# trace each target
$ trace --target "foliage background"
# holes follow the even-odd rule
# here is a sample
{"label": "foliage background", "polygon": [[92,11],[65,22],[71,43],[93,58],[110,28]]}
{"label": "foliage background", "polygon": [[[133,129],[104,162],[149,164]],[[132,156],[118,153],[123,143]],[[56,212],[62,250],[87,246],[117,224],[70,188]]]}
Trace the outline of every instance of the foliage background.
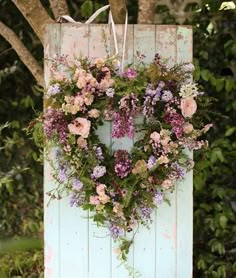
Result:
{"label": "foliage background", "polygon": [[[235,219],[236,203],[235,175],[236,163],[236,101],[235,96],[236,58],[236,42],[235,9],[225,10],[219,10],[223,1],[217,0],[203,0],[201,5],[194,4],[187,6],[186,11],[193,10],[193,16],[184,23],[193,25],[194,31],[194,47],[195,79],[203,86],[203,90],[210,96],[214,98],[212,109],[209,114],[209,119],[215,126],[208,135],[209,145],[208,150],[203,152],[199,151],[195,153],[196,166],[194,172],[194,277],[236,277],[236,223]],[[0,238],[11,237],[17,238],[23,236],[42,238],[43,226],[43,195],[42,166],[37,162],[40,155],[36,147],[27,135],[25,130],[31,119],[35,116],[35,111],[42,110],[42,97],[35,87],[35,81],[31,75],[8,44],[0,37],[0,126],[0,227]],[[6,272],[8,277],[39,277],[43,275],[43,250],[19,251],[0,254],[0,269]],[[6,23],[15,31],[33,54],[42,63],[43,51],[39,41],[23,17],[10,0],[0,0],[1,14],[1,20]],[[80,21],[88,17],[96,9],[106,3],[106,1],[98,1],[68,0],[72,17]],[[176,20],[163,5],[157,8],[164,24],[176,24]],[[130,17],[128,22],[133,23],[137,22],[138,1],[127,1]],[[43,0],[43,5],[49,9],[49,1]],[[107,17],[101,16],[99,21],[105,21]]]}

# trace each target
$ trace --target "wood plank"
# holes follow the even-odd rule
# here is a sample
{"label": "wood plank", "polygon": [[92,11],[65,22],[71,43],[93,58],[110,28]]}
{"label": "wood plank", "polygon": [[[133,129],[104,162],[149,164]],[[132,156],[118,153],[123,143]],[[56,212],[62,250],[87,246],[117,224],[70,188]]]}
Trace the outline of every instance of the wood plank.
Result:
{"label": "wood plank", "polygon": [[[97,277],[100,270],[101,272],[101,266],[104,266],[104,260],[106,260],[106,267],[103,267],[102,272],[102,276],[105,278],[110,278],[111,274],[111,241],[110,237],[106,228],[98,227],[91,219],[89,222],[89,278]],[[100,58],[104,57],[108,55],[110,50],[110,31],[108,25],[89,25],[89,43],[88,47],[89,51],[89,56],[91,59]],[[105,143],[109,146],[111,144],[110,133],[110,122],[105,122],[103,126],[97,132],[99,136],[101,141]]]}
{"label": "wood plank", "polygon": [[175,64],[176,62],[176,50],[177,52],[176,45],[176,26],[166,25],[168,26],[162,25],[157,25],[156,28],[156,53],[159,53],[162,57],[163,59],[168,61],[168,65],[171,66]]}
{"label": "wood plank", "polygon": [[155,25],[148,25],[142,24],[144,25],[134,25],[134,61],[137,66],[139,62],[137,58],[137,54],[143,54],[146,56],[143,61],[146,63],[150,63],[153,59],[155,54],[156,49],[155,48],[155,43],[154,43],[156,39]]}
{"label": "wood plank", "polygon": [[[176,262],[177,266],[176,275],[177,278],[188,278],[192,277],[192,263],[193,223],[193,172],[191,171],[186,174],[186,178],[182,183],[178,185],[177,190],[177,247],[176,256],[177,260]],[[177,30],[177,62],[192,62],[192,28],[190,27],[179,26]],[[193,159],[193,153],[188,151],[189,157]]]}
{"label": "wood plank", "polygon": [[[59,243],[60,239],[59,226],[60,220],[59,207],[59,203],[56,201],[52,201],[48,207],[48,205],[50,198],[46,193],[53,189],[57,186],[55,182],[52,177],[51,168],[49,162],[45,160],[44,165],[44,224],[44,254],[45,274],[45,278],[56,278],[60,277],[59,271],[60,255]],[[54,25],[49,24],[46,28],[45,44],[44,55],[45,58],[49,59],[53,58],[54,54],[60,54],[60,25]],[[47,60],[45,60],[45,80],[47,86],[50,78],[50,73]],[[53,151],[50,155],[53,156]]]}
{"label": "wood plank", "polygon": [[[169,194],[169,198],[171,205],[170,207],[166,202],[162,204],[157,211],[156,216],[156,249],[156,270],[157,274],[156,277],[159,278],[165,277],[166,278],[173,278],[176,272],[176,210],[177,202],[176,189],[173,193]],[[173,65],[176,61],[176,26],[164,26],[156,25],[156,53],[160,53],[161,57],[167,60],[169,66]]]}
{"label": "wood plank", "polygon": [[[152,216],[153,221],[150,225],[150,229],[140,226],[134,240],[134,268],[138,270],[143,277],[151,277],[156,278],[156,231],[155,218],[156,214],[153,211]],[[155,25],[134,25],[134,54],[136,57],[136,53],[144,54],[147,56],[144,60],[145,63],[150,63],[153,59],[155,55],[156,42],[156,38]],[[136,119],[135,124],[139,124],[143,122],[143,117],[141,116]],[[134,142],[139,139],[140,133],[137,133],[134,138]],[[135,63],[139,62],[136,59]]]}
{"label": "wood plank", "polygon": [[[88,240],[89,240],[88,233],[88,226],[89,222],[88,217],[88,212],[85,212],[75,207],[70,207],[69,202],[70,196],[61,200],[60,201],[60,248],[61,252],[60,271],[61,277],[66,275],[71,278],[83,277],[87,278],[88,276],[89,261]],[[68,61],[73,61],[75,57],[88,56],[88,26],[67,24],[61,24],[61,53],[68,56]]]}
{"label": "wood plank", "polygon": [[99,58],[103,58],[107,56],[110,52],[110,29],[108,25],[102,24],[92,24],[90,25],[89,26],[89,57],[92,59]]}

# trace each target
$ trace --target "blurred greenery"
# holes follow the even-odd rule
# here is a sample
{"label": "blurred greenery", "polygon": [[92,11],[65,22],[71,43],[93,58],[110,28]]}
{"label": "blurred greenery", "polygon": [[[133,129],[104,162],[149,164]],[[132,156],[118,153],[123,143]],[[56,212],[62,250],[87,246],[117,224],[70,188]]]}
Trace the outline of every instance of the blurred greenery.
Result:
{"label": "blurred greenery", "polygon": [[[208,135],[209,145],[208,150],[195,152],[194,189],[194,277],[222,277],[230,278],[236,277],[236,223],[235,219],[236,203],[235,177],[236,161],[236,101],[235,97],[236,51],[235,10],[218,10],[224,1],[216,0],[202,0],[201,5],[195,4],[188,5],[187,11],[192,10],[194,14],[193,18],[188,18],[185,23],[193,25],[194,33],[194,61],[196,69],[194,75],[195,79],[201,84],[204,92],[215,99],[211,110],[207,119],[215,125]],[[43,200],[42,167],[38,162],[40,155],[35,145],[26,135],[25,129],[30,120],[35,117],[35,112],[42,110],[42,96],[35,87],[35,81],[8,43],[0,38],[0,86],[1,90],[0,99],[0,192],[1,196],[0,217],[0,236],[6,238],[32,237],[40,239],[43,231]],[[6,273],[6,277],[43,277],[43,250],[17,250],[13,252],[4,252],[0,247],[0,270]],[[42,46],[25,20],[10,0],[0,0],[1,12],[0,19],[13,29],[42,65],[43,53]],[[108,1],[99,1],[69,0],[68,4],[73,18],[81,21],[88,17],[98,8]],[[136,23],[138,10],[137,1],[129,0],[128,5],[130,23]],[[176,20],[170,14],[166,8],[160,8],[159,12],[163,15],[163,23],[175,24]],[[99,22],[106,22],[106,15],[100,15]],[[50,11],[48,1],[42,0],[43,5]],[[0,277],[4,277],[1,271]]]}

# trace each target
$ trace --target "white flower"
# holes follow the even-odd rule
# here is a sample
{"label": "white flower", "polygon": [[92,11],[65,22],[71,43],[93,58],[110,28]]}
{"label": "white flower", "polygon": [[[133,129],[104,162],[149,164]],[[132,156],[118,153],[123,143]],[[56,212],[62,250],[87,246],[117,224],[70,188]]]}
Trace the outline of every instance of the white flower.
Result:
{"label": "white flower", "polygon": [[197,84],[195,83],[186,83],[188,84],[184,84],[181,86],[179,95],[183,98],[191,97],[195,97],[198,96],[199,92],[198,91]]}

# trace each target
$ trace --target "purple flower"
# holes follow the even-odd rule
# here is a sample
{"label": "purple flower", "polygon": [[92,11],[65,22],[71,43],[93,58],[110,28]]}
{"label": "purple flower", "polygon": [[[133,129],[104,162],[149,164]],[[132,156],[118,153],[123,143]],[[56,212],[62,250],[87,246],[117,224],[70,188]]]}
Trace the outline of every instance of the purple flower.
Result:
{"label": "purple flower", "polygon": [[112,127],[112,137],[115,138],[121,138],[126,136],[126,134],[129,138],[133,139],[134,135],[134,126],[133,117],[127,113],[115,112],[113,116]]}
{"label": "purple flower", "polygon": [[144,218],[149,219],[151,218],[151,214],[153,210],[152,209],[152,208],[147,207],[143,206],[142,208],[141,206],[141,213]]}
{"label": "purple flower", "polygon": [[59,169],[58,178],[60,182],[65,182],[67,179],[66,173],[64,168],[60,168],[62,169]]}
{"label": "purple flower", "polygon": [[75,206],[77,207],[81,206],[84,202],[84,197],[76,194],[77,193],[72,193],[72,195],[70,197],[70,205],[71,207]]}
{"label": "purple flower", "polygon": [[113,239],[117,239],[119,236],[123,235],[123,229],[115,224],[114,223],[110,223],[109,228],[110,234]]}
{"label": "purple flower", "polygon": [[123,76],[129,79],[129,80],[133,80],[135,77],[136,79],[137,73],[133,68],[128,68],[123,74]]}
{"label": "purple flower", "polygon": [[81,190],[83,186],[83,183],[79,180],[75,179],[72,184],[73,189],[77,190]]}
{"label": "purple flower", "polygon": [[169,102],[173,97],[173,96],[172,92],[168,90],[164,90],[161,97],[161,100],[165,102]]}
{"label": "purple flower", "polygon": [[102,149],[100,146],[96,148],[96,156],[99,161],[103,161],[104,160],[103,151],[102,153]]}
{"label": "purple flower", "polygon": [[44,115],[44,130],[48,139],[51,139],[52,137],[55,133],[58,135],[60,144],[61,143],[65,143],[67,142],[67,138],[68,124],[65,119],[63,114],[62,111],[50,107],[46,109]]}
{"label": "purple flower", "polygon": [[161,87],[158,86],[155,90],[151,84],[148,84],[146,88],[145,95],[143,110],[143,114],[147,117],[148,117],[152,116],[154,112],[154,108],[156,105],[156,104],[160,99],[161,91]]}
{"label": "purple flower", "polygon": [[115,92],[113,88],[109,88],[106,90],[106,94],[107,96],[112,98],[114,96]]}
{"label": "purple flower", "polygon": [[106,167],[104,166],[96,166],[93,170],[93,171],[92,175],[91,175],[93,179],[97,179],[103,176],[104,176],[104,175],[106,172]]}
{"label": "purple flower", "polygon": [[153,168],[153,167],[156,163],[157,160],[156,159],[153,155],[151,156],[150,156],[148,160],[147,167],[149,169]]}
{"label": "purple flower", "polygon": [[164,116],[164,120],[168,123],[173,127],[173,131],[178,139],[179,138],[182,136],[183,132],[183,127],[184,121],[185,123],[183,116],[175,112],[167,112]]}
{"label": "purple flower", "polygon": [[53,96],[62,92],[61,89],[60,85],[57,83],[52,85],[48,88],[47,92],[47,96],[49,97]]}
{"label": "purple flower", "polygon": [[131,171],[131,161],[129,157],[129,153],[125,150],[118,150],[114,153],[115,161],[115,165],[114,169],[116,174],[121,178],[123,178],[127,176]]}
{"label": "purple flower", "polygon": [[160,191],[156,191],[155,196],[154,194],[153,200],[155,204],[155,205],[159,205],[162,204],[162,203],[164,199],[164,194]]}
{"label": "purple flower", "polygon": [[183,179],[185,175],[185,171],[183,167],[182,167],[176,162],[174,163],[172,163],[171,166],[172,170],[169,176],[170,179],[182,180]]}

